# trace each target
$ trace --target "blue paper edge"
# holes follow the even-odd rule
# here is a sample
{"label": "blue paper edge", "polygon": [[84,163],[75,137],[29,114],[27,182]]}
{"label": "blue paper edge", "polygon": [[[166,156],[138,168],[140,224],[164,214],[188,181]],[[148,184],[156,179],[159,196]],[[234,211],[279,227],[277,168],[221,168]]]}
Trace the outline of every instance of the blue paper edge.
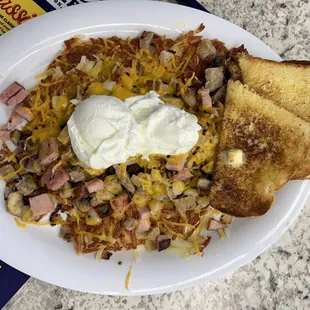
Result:
{"label": "blue paper edge", "polygon": [[5,263],[1,261],[0,262],[0,308],[1,310],[4,306],[16,293],[27,281],[27,280],[31,277],[19,271]]}

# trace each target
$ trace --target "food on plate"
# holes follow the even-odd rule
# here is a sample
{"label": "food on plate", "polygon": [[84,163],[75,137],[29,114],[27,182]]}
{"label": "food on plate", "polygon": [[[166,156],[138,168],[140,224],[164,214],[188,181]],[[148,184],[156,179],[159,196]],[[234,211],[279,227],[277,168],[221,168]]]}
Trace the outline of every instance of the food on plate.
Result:
{"label": "food on plate", "polygon": [[210,204],[216,209],[224,213],[239,217],[250,217],[263,215],[268,211],[274,200],[274,192],[279,189],[290,180],[297,170],[309,168],[303,166],[303,159],[310,155],[310,123],[299,118],[292,113],[276,105],[271,101],[262,97],[238,81],[229,81],[227,89],[224,114],[222,121],[216,160],[210,195]]}
{"label": "food on plate", "polygon": [[66,241],[75,243],[78,254],[96,253],[96,259],[109,259],[115,251],[135,249],[141,245],[148,251],[163,251],[168,249],[186,256],[193,254],[201,255],[215,232],[223,239],[233,216],[240,217],[260,216],[267,212],[274,200],[274,192],[291,179],[304,179],[310,175],[310,125],[307,121],[309,98],[305,79],[309,74],[309,67],[287,63],[276,63],[249,56],[244,46],[228,50],[222,42],[203,38],[198,35],[205,27],[201,24],[197,29],[181,35],[175,40],[146,31],[138,38],[92,38],[87,40],[77,37],[65,41],[65,49],[59,53],[45,71],[38,76],[39,84],[28,90],[16,82],[8,86],[0,95],[0,101],[12,109],[11,118],[0,129],[2,144],[0,163],[0,174],[6,183],[5,196],[8,212],[28,224],[60,226],[60,236]]}
{"label": "food on plate", "polygon": [[[138,38],[94,38],[86,40],[76,37],[65,41],[65,49],[59,53],[45,71],[38,76],[39,82],[35,87],[26,90],[18,83],[14,83],[1,93],[1,102],[12,107],[12,115],[7,125],[1,127],[1,138],[3,142],[0,172],[6,184],[5,193],[8,211],[26,224],[51,225],[60,225],[60,236],[66,241],[75,243],[78,253],[96,253],[96,259],[109,259],[114,251],[134,249],[143,244],[147,251],[172,250],[183,255],[202,254],[214,234],[223,238],[232,218],[212,208],[209,203],[209,194],[218,136],[218,126],[222,115],[227,81],[230,77],[237,52],[244,51],[243,47],[229,51],[221,41],[204,39],[197,34],[205,28],[201,25],[196,29],[180,36],[174,40],[151,32],[145,32]],[[10,142],[16,146],[14,150],[10,147]]]}
{"label": "food on plate", "polygon": [[239,63],[242,75],[242,79],[243,83],[248,85],[264,97],[271,100],[276,104],[290,111],[306,121],[310,122],[310,89],[309,85],[310,75],[310,62],[306,61],[290,61],[276,62],[255,57],[245,54],[241,54],[239,58]]}

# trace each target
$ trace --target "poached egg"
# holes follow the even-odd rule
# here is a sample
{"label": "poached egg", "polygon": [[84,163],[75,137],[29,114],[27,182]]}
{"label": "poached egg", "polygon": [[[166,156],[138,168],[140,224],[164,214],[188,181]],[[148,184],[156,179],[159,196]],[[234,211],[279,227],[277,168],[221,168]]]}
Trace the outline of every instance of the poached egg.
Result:
{"label": "poached egg", "polygon": [[200,127],[196,116],[174,106],[166,104],[160,100],[159,96],[155,91],[151,91],[145,95],[130,97],[124,102],[117,98],[112,96],[92,96],[78,103],[68,122],[68,130],[73,150],[81,162],[94,169],[100,169],[107,168],[115,164],[124,163],[130,157],[141,155],[145,158],[152,154],[172,155],[176,155],[188,152],[198,141]]}

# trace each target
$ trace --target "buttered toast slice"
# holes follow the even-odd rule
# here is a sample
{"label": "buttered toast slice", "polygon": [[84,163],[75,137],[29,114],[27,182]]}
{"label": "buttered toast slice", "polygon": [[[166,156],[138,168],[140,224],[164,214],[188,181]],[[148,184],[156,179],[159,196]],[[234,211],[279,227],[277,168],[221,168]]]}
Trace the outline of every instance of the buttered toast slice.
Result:
{"label": "buttered toast slice", "polygon": [[250,217],[263,215],[268,211],[274,200],[274,192],[282,187],[295,173],[300,168],[300,164],[310,151],[310,124],[297,117],[292,113],[276,105],[272,102],[260,96],[238,81],[228,83],[224,115],[220,132],[215,167],[211,189],[210,204],[216,209],[236,217]]}
{"label": "buttered toast slice", "polygon": [[243,83],[248,85],[257,92],[264,97],[271,100],[278,105],[290,111],[301,118],[309,122],[310,122],[310,62],[305,61],[277,62],[263,59],[244,54],[239,55],[239,63],[242,75]]}

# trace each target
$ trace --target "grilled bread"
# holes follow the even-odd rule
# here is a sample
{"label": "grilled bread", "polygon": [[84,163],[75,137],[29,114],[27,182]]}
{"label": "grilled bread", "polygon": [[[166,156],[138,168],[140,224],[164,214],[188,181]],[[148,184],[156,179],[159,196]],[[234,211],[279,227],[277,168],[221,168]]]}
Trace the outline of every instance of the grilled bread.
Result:
{"label": "grilled bread", "polygon": [[249,87],[255,90],[264,97],[271,100],[278,105],[290,111],[301,118],[309,122],[310,122],[310,62],[306,61],[291,61],[277,62],[263,59],[244,54],[239,55],[239,63],[241,70],[243,83],[249,85]]}
{"label": "grilled bread", "polygon": [[211,187],[211,206],[223,212],[238,217],[251,217],[263,215],[268,211],[274,200],[274,192],[282,187],[286,182],[290,180],[297,170],[305,174],[302,168],[298,169],[303,159],[308,155],[310,148],[310,124],[297,117],[292,113],[276,105],[269,100],[262,97],[239,82],[230,81],[228,85],[224,115],[220,132],[218,149],[213,179]]}

